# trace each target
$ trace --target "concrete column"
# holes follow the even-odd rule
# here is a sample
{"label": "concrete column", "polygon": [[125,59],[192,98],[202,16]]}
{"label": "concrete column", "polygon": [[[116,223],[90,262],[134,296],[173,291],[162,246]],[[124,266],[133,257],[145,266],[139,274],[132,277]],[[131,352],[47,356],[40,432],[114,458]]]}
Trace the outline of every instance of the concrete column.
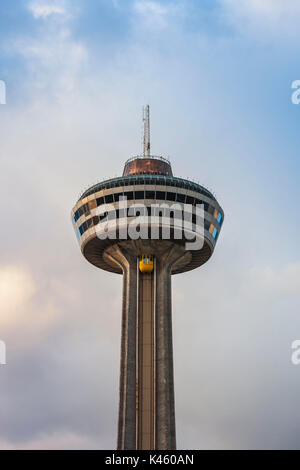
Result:
{"label": "concrete column", "polygon": [[136,322],[137,300],[137,264],[136,257],[129,254],[126,250],[115,245],[107,255],[120,265],[123,271],[123,286],[122,309],[121,343],[120,360],[119,410],[118,427],[117,450],[134,450],[136,447]]}
{"label": "concrete column", "polygon": [[171,283],[171,268],[173,263],[183,256],[182,251],[173,247],[157,258],[156,308],[156,449],[161,450],[165,449],[170,450],[176,449],[175,410],[174,385],[173,358],[172,331]]}

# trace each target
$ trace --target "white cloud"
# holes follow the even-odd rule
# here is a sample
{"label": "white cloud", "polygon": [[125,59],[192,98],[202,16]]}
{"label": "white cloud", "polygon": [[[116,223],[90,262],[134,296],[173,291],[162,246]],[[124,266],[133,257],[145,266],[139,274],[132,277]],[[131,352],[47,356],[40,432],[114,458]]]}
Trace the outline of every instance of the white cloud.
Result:
{"label": "white cloud", "polygon": [[275,36],[282,36],[283,33],[290,37],[298,34],[300,21],[300,2],[297,0],[291,0],[287,1],[283,0],[218,0],[221,6],[226,20],[236,27],[240,32],[266,36],[268,35]]}
{"label": "white cloud", "polygon": [[253,268],[249,274],[249,279],[256,284],[257,289],[266,296],[273,295],[273,296],[288,295],[296,295],[300,296],[300,263],[288,264],[277,270],[271,267],[259,268]]}
{"label": "white cloud", "polygon": [[[79,80],[87,57],[87,50],[84,44],[73,38],[72,31],[71,16],[65,2],[56,2],[52,4],[45,2],[30,3],[29,7],[35,18],[41,17],[46,18],[53,14],[58,14],[63,17],[63,21],[45,23],[42,29],[37,30],[35,35],[17,36],[5,45],[6,53],[20,55],[24,60],[25,66],[30,76],[30,82],[28,90],[29,94],[38,93],[45,94],[46,89],[48,96],[52,94],[54,99],[59,99],[73,91],[75,82]],[[74,15],[74,7],[71,14]]]}
{"label": "white cloud", "polygon": [[16,266],[11,265],[0,267],[0,301],[1,307],[0,324],[1,328],[8,325],[15,325],[18,321],[22,320],[22,312],[34,295],[36,291],[36,286],[31,274],[28,270],[21,266]]}
{"label": "white cloud", "polygon": [[34,278],[30,269],[22,265],[12,265],[0,266],[0,303],[1,307],[0,322],[0,339],[7,342],[8,354],[12,352],[10,347],[11,343],[18,344],[18,348],[28,347],[32,347],[34,343],[50,331],[52,327],[58,319],[61,311],[63,302],[73,302],[75,297],[73,291],[65,286],[63,292],[59,282],[48,280],[43,285]]}
{"label": "white cloud", "polygon": [[134,7],[134,11],[140,18],[143,22],[143,27],[154,30],[160,30],[164,29],[168,26],[170,18],[178,17],[183,14],[183,5],[178,3],[172,3],[164,4],[156,1],[146,0],[140,0],[135,2]]}
{"label": "white cloud", "polygon": [[67,15],[67,11],[65,6],[63,3],[59,2],[53,2],[49,3],[49,1],[36,1],[29,4],[29,9],[33,15],[36,19],[40,18],[44,18],[44,19],[52,15],[60,15],[64,16]]}

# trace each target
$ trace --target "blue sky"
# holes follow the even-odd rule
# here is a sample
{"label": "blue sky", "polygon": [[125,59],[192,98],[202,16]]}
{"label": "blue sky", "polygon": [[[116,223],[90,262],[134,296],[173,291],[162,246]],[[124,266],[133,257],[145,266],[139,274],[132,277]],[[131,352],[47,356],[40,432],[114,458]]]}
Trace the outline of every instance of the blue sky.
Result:
{"label": "blue sky", "polygon": [[[174,175],[193,178],[214,191],[225,212],[225,221],[213,259],[205,267],[189,274],[173,277],[176,401],[178,446],[209,448],[298,447],[293,431],[299,426],[298,397],[300,369],[290,363],[290,343],[299,337],[300,263],[298,236],[299,169],[298,144],[300,105],[291,104],[292,82],[300,78],[299,59],[300,6],[298,0],[218,0],[214,1],[86,0],[23,0],[18,2],[0,1],[0,79],[7,83],[7,104],[0,106],[0,142],[2,219],[6,221],[2,236],[0,266],[0,339],[7,343],[9,363],[1,368],[0,413],[0,448],[111,448],[115,447],[119,354],[121,278],[94,269],[81,258],[70,221],[70,211],[81,191],[97,181],[121,174],[124,160],[141,151],[141,108],[148,102],[151,108],[151,136],[153,153],[170,156]],[[191,368],[184,367],[192,355]]]}

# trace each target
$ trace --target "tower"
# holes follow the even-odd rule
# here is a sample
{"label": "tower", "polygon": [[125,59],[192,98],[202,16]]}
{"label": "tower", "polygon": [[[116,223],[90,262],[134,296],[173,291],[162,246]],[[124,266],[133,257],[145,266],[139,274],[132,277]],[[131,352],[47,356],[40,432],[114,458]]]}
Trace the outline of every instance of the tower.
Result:
{"label": "tower", "polygon": [[170,162],[162,156],[150,156],[150,125],[149,106],[145,106],[143,155],[134,157],[126,161],[122,176],[96,184],[84,192],[72,210],[72,220],[83,256],[96,267],[123,275],[120,371],[118,431],[117,449],[176,449],[172,333],[171,276],[194,269],[204,264],[212,256],[225,214],[214,196],[202,186],[191,181],[173,176]]}

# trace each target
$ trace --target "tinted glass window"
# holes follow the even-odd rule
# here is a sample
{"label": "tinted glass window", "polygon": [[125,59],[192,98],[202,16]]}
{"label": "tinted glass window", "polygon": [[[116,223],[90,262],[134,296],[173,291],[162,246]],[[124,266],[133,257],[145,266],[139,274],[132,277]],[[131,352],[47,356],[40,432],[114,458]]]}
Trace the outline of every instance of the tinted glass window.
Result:
{"label": "tinted glass window", "polygon": [[175,201],[176,195],[176,193],[167,192],[167,196],[166,199],[168,200]]}
{"label": "tinted glass window", "polygon": [[194,198],[193,197],[187,196],[186,199],[186,204],[194,204]]}
{"label": "tinted glass window", "polygon": [[187,197],[183,194],[178,193],[177,196],[177,201],[180,202],[184,203],[185,201],[185,197]]}
{"label": "tinted glass window", "polygon": [[113,201],[113,195],[108,195],[106,196],[105,197],[105,202],[108,203],[112,203]]}
{"label": "tinted glass window", "polygon": [[135,199],[144,199],[144,191],[136,191],[135,194]]}
{"label": "tinted glass window", "polygon": [[166,194],[164,191],[156,191],[156,199],[163,200],[165,200]]}
{"label": "tinted glass window", "polygon": [[133,200],[134,198],[134,193],[130,191],[131,192],[126,192],[124,195],[126,196],[128,200]]}
{"label": "tinted glass window", "polygon": [[146,191],[146,195],[145,198],[148,199],[155,199],[155,192],[153,191]]}

